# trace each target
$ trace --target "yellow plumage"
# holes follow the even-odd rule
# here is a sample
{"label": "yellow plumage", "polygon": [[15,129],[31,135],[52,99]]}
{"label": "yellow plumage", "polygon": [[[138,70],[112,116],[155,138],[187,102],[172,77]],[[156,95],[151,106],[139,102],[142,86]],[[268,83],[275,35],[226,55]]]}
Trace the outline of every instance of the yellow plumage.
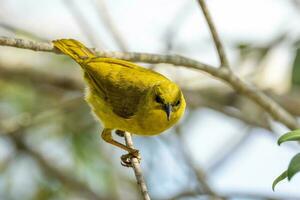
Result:
{"label": "yellow plumage", "polygon": [[91,51],[78,41],[71,39],[62,39],[53,41],[54,46],[62,52],[75,60],[83,68],[85,80],[87,82],[88,88],[86,99],[95,114],[101,122],[104,128],[102,138],[106,141],[122,148],[130,152],[134,151],[112,139],[111,132],[113,130],[127,131],[134,134],[141,135],[152,135],[159,134],[173,125],[180,119],[184,112],[186,104],[182,93],[178,86],[164,76],[151,70],[146,69],[130,62],[117,59],[96,57]]}

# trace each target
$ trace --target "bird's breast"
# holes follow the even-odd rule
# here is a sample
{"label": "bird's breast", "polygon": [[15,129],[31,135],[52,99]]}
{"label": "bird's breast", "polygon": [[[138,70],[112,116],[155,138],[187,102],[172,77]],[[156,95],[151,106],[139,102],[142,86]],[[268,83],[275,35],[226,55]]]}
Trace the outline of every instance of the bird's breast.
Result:
{"label": "bird's breast", "polygon": [[160,109],[150,109],[146,106],[142,106],[132,117],[128,118],[124,118],[118,115],[114,112],[112,107],[105,101],[90,92],[87,92],[86,99],[95,114],[96,117],[101,121],[104,128],[117,129],[129,132],[133,134],[147,136],[156,135],[161,133],[169,128],[177,122],[183,114],[184,108],[181,109],[176,112],[172,112],[170,120],[167,119],[166,112]]}

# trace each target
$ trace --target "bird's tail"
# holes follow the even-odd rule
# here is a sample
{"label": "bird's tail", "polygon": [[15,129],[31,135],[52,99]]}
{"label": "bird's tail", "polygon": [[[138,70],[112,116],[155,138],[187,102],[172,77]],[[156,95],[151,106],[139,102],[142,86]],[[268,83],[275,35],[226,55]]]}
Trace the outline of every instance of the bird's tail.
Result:
{"label": "bird's tail", "polygon": [[95,54],[85,46],[83,44],[76,40],[72,39],[59,39],[61,40],[57,40],[53,41],[54,47],[58,49],[63,53],[69,56],[77,62],[80,63],[84,62],[86,59],[90,58],[95,57]]}

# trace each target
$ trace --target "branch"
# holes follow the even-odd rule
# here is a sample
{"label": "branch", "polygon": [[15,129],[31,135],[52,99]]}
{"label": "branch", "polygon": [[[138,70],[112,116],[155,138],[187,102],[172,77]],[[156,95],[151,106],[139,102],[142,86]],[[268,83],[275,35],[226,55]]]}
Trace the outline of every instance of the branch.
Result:
{"label": "branch", "polygon": [[10,81],[14,80],[12,81],[22,82],[24,77],[36,86],[40,86],[47,85],[54,87],[60,88],[61,89],[74,91],[83,90],[84,87],[83,84],[71,76],[69,76],[44,72],[41,70],[33,70],[32,68],[26,67],[23,66],[22,68],[10,65],[5,67],[3,66],[5,65],[0,63],[0,79]]}
{"label": "branch", "polygon": [[40,36],[36,34],[21,28],[13,26],[9,24],[2,22],[0,23],[0,27],[10,32],[13,32],[15,34],[21,35],[34,39],[41,41],[47,41],[47,39]]}
{"label": "branch", "polygon": [[205,0],[198,0],[198,2],[201,8],[205,18],[210,30],[212,37],[214,41],[214,43],[218,53],[221,65],[221,67],[229,67],[229,63],[226,55],[221,41],[219,37],[216,29],[214,25],[213,21],[206,5]]}
{"label": "branch", "polygon": [[116,42],[116,43],[119,47],[121,51],[126,51],[127,49],[125,42],[114,24],[114,23],[107,9],[106,4],[104,1],[105,0],[99,0],[96,2],[97,4],[95,7],[100,11],[96,13],[99,15],[99,18],[102,18],[105,26],[110,32],[113,38]]}
{"label": "branch", "polygon": [[0,45],[3,46],[8,46],[20,48],[27,49],[35,51],[41,51],[50,52],[54,52],[59,53],[58,51],[54,50],[53,46],[51,42],[38,42],[27,40],[15,38],[4,37],[0,37]]}
{"label": "branch", "polygon": [[17,133],[19,134],[9,134],[9,135],[15,144],[18,149],[18,150],[22,150],[24,151],[34,158],[40,166],[44,173],[50,174],[51,176],[56,178],[58,180],[63,184],[80,194],[84,194],[90,199],[94,200],[98,200],[107,199],[107,197],[101,196],[92,190],[83,183],[79,181],[71,176],[65,175],[67,174],[59,170],[55,167],[49,164],[49,163],[41,154],[34,150],[28,145],[27,145],[22,137],[22,134]]}
{"label": "branch", "polygon": [[[203,71],[222,81],[226,82],[238,92],[249,98],[258,104],[276,120],[287,126],[288,128],[292,129],[296,129],[300,127],[295,118],[278,104],[273,100],[253,86],[245,82],[238,77],[232,72],[226,68],[218,68],[178,55],[165,55],[142,53],[111,52],[103,51],[96,51],[97,55],[101,57],[109,57],[121,59],[130,61],[134,62],[157,63],[166,63],[178,66],[184,66],[188,68]],[[35,42],[21,39],[10,38],[6,37],[0,37],[0,46],[8,46],[20,48],[28,49],[36,51],[42,51],[56,53],[61,54],[53,47],[52,43]]]}
{"label": "branch", "polygon": [[[145,180],[144,179],[140,165],[138,159],[134,157],[131,158],[132,167],[134,171],[136,179],[142,193],[143,199],[144,200],[150,200],[150,196],[149,196]],[[132,138],[130,133],[126,132],[125,133],[124,135],[125,139],[126,145],[131,148],[134,149]]]}
{"label": "branch", "polygon": [[63,2],[68,10],[69,10],[75,20],[74,20],[77,24],[80,29],[88,39],[89,41],[92,45],[96,45],[100,43],[100,46],[103,47],[103,42],[101,41],[99,41],[99,37],[95,37],[94,34],[91,34],[94,32],[91,25],[89,24],[88,20],[86,20],[84,15],[81,13],[80,8],[76,5],[74,1],[70,0],[63,0]]}
{"label": "branch", "polygon": [[240,131],[245,133],[243,133],[238,135],[231,138],[224,144],[220,147],[219,147],[217,152],[210,157],[216,158],[207,168],[207,172],[210,173],[214,173],[212,172],[216,171],[227,163],[229,159],[230,159],[236,155],[242,147],[244,147],[246,143],[250,140],[252,135],[251,131],[252,127],[246,127],[246,130],[244,130]]}
{"label": "branch", "polygon": [[[66,108],[70,110],[74,110],[74,108],[79,106],[75,104],[78,100],[82,100],[82,96],[72,97],[64,100],[55,105],[48,105],[47,109],[39,112],[35,114],[25,113],[21,114],[13,120],[9,119],[0,121],[0,133],[4,134],[12,140],[15,145],[17,150],[23,151],[31,156],[35,160],[42,170],[48,177],[56,179],[60,182],[65,186],[69,188],[78,194],[85,195],[89,199],[93,200],[110,199],[116,199],[110,195],[109,199],[108,196],[99,194],[91,189],[88,185],[70,174],[69,174],[55,166],[45,158],[43,154],[36,150],[30,145],[26,143],[26,139],[25,134],[28,129],[33,127],[38,124],[45,122],[49,122],[49,119],[56,118],[58,117],[58,111],[64,108]],[[104,160],[108,163],[108,159]],[[6,123],[9,121],[11,123]]]}
{"label": "branch", "polygon": [[[193,90],[184,89],[183,92],[185,94],[185,98],[189,106],[193,108],[194,107],[198,108],[199,107],[206,107],[213,110],[226,115],[227,116],[238,120],[242,122],[251,126],[264,128],[269,131],[273,134],[272,129],[269,123],[268,115],[259,113],[254,116],[249,116],[248,113],[243,111],[243,108],[240,108],[240,105],[232,104],[232,98],[239,100],[240,96],[235,93],[231,93],[231,91],[226,91],[225,87],[204,87],[204,88]],[[246,103],[243,107],[248,105]],[[1,73],[1,67],[0,70]]]}
{"label": "branch", "polygon": [[182,155],[185,162],[195,174],[196,177],[198,182],[199,182],[202,187],[203,193],[207,193],[214,196],[217,196],[216,192],[213,190],[209,184],[206,179],[206,174],[203,169],[199,166],[197,166],[192,158],[191,154],[186,147],[187,145],[185,142],[184,138],[182,136],[183,132],[180,130],[182,129],[180,125],[178,125],[175,129],[176,135],[176,139],[179,144],[180,144],[180,148],[178,148],[178,149]]}

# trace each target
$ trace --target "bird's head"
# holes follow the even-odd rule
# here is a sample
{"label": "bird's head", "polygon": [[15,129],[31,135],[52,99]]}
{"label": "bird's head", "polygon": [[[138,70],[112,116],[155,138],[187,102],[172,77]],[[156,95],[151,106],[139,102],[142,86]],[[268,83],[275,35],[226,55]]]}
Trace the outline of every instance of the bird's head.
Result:
{"label": "bird's head", "polygon": [[[185,108],[185,100],[182,93],[180,89],[175,83],[169,82],[163,82],[159,84],[154,86],[151,99],[152,99],[152,103],[156,109],[164,111],[166,114],[166,118],[168,121],[172,118],[172,114],[173,115],[177,116],[174,118],[180,117]],[[178,115],[177,117],[178,112],[181,112],[179,117]]]}

